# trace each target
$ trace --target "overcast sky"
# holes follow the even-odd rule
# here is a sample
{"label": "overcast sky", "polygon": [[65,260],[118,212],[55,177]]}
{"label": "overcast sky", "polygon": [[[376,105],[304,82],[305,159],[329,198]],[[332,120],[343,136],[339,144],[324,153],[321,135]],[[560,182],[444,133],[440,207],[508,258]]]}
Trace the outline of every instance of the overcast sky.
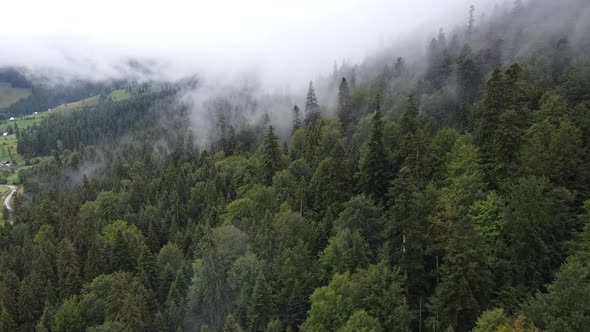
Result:
{"label": "overcast sky", "polygon": [[468,6],[473,3],[482,10],[491,0],[303,0],[293,1],[271,0],[222,0],[206,1],[192,0],[136,1],[112,0],[92,1],[72,0],[4,1],[0,22],[1,64],[14,64],[32,67],[46,66],[98,77],[118,74],[109,66],[123,57],[150,58],[165,62],[171,75],[194,71],[218,75],[234,72],[253,71],[275,80],[290,77],[300,79],[331,70],[333,60],[357,62],[375,50],[400,39],[415,36],[426,44],[428,34],[433,34],[440,26],[449,28],[466,20]]}

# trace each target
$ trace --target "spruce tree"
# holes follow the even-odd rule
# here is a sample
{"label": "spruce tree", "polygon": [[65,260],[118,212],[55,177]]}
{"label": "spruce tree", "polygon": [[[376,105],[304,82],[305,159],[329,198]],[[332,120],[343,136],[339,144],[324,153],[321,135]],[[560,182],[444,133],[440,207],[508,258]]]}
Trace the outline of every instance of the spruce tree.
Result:
{"label": "spruce tree", "polygon": [[229,314],[226,319],[223,328],[223,332],[241,332],[243,331],[235,317],[231,314]]}
{"label": "spruce tree", "polygon": [[315,125],[318,120],[320,116],[320,110],[318,102],[313,85],[313,81],[310,81],[306,100],[305,113],[305,124],[307,127],[311,125]]}
{"label": "spruce tree", "polygon": [[293,109],[293,123],[292,132],[294,132],[298,129],[302,127],[302,121],[299,107],[296,104]]}
{"label": "spruce tree", "polygon": [[388,182],[386,171],[387,163],[383,138],[383,125],[379,98],[377,98],[376,108],[371,123],[371,128],[368,143],[368,150],[363,161],[361,173],[362,181],[362,185],[364,192],[378,202],[382,202],[386,195]]}
{"label": "spruce tree", "polygon": [[0,331],[16,331],[17,326],[15,321],[8,311],[5,306],[2,306],[2,308],[0,312]]}
{"label": "spruce tree", "polygon": [[340,120],[344,135],[347,136],[348,131],[352,121],[351,106],[351,102],[350,91],[347,80],[344,78],[342,78],[339,88],[338,99],[338,111],[337,109],[339,120]]}
{"label": "spruce tree", "polygon": [[351,89],[355,89],[356,88],[357,78],[356,69],[354,66],[351,71],[350,80],[350,87]]}
{"label": "spruce tree", "polygon": [[248,310],[248,317],[250,324],[251,330],[257,332],[263,330],[271,317],[273,309],[272,297],[271,290],[262,271],[261,271],[257,277]]}
{"label": "spruce tree", "polygon": [[58,286],[59,295],[62,300],[69,297],[77,292],[81,284],[79,261],[75,249],[70,241],[66,238],[60,242],[59,250],[57,260]]}
{"label": "spruce tree", "polygon": [[467,128],[469,117],[467,113],[471,105],[476,101],[479,96],[482,78],[481,70],[475,60],[470,45],[465,45],[457,61],[457,86],[456,90],[458,103],[458,108],[455,120],[460,128]]}
{"label": "spruce tree", "polygon": [[473,32],[474,32],[474,28],[475,20],[474,16],[475,12],[475,6],[473,5],[471,5],[469,9],[469,13],[468,24],[466,30],[467,40],[470,41],[471,41]]}
{"label": "spruce tree", "polygon": [[269,126],[267,134],[265,138],[263,149],[263,180],[266,185],[271,185],[274,174],[279,170],[281,162],[281,153],[278,141],[278,137],[275,135],[273,126]]}

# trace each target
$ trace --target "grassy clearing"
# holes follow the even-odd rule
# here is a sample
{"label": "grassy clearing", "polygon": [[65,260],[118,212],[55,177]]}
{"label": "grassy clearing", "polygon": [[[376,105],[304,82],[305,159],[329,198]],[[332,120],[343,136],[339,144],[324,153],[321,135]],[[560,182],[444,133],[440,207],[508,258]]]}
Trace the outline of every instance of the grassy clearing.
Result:
{"label": "grassy clearing", "polygon": [[113,91],[109,94],[110,98],[114,101],[119,101],[128,99],[130,96],[130,95],[127,91],[123,89],[118,89],[120,90],[115,90]]}
{"label": "grassy clearing", "polygon": [[9,161],[16,160],[20,165],[24,161],[22,157],[17,153],[17,142],[16,135],[12,134],[14,135],[9,135],[4,137],[0,137],[0,160],[11,160]]}
{"label": "grassy clearing", "polygon": [[27,98],[31,93],[31,89],[25,88],[13,88],[10,83],[0,83],[0,108],[8,107],[22,99]]}
{"label": "grassy clearing", "polygon": [[79,101],[68,103],[63,104],[56,107],[50,110],[48,113],[53,113],[67,110],[71,110],[80,109],[82,108],[94,106],[98,104],[98,98],[97,96],[93,96]]}
{"label": "grassy clearing", "polygon": [[35,115],[31,115],[17,118],[14,120],[7,120],[0,123],[0,135],[5,132],[6,132],[9,125],[14,127],[15,123],[20,129],[24,129],[29,127],[36,123],[38,123],[48,116],[48,113],[44,112],[46,113],[42,113]]}

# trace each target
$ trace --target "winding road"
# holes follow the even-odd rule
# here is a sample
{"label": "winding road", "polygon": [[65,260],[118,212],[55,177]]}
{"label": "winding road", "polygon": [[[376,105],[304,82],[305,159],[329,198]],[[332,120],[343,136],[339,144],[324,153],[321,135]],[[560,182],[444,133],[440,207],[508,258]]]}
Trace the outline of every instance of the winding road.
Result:
{"label": "winding road", "polygon": [[11,211],[13,209],[10,204],[13,196],[16,192],[17,190],[17,186],[13,185],[0,185],[2,187],[6,187],[10,189],[11,191],[6,197],[4,200],[4,205],[7,209]]}

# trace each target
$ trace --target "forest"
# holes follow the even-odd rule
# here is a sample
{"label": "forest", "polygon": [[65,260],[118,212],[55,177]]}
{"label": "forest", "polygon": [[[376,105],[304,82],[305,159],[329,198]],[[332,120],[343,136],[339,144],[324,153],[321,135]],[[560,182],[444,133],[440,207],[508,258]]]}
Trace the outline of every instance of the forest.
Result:
{"label": "forest", "polygon": [[[209,143],[201,145],[192,124],[190,106],[177,102],[178,96],[200,84],[147,84],[124,102],[101,101],[94,109],[59,113],[17,133],[19,154],[37,163],[19,174],[24,190],[14,200],[14,209],[0,229],[0,331],[270,331],[377,331],[590,331],[590,30],[581,30],[573,16],[588,5],[582,0],[553,1],[543,0],[499,6],[483,19],[472,6],[466,13],[466,22],[448,34],[442,28],[425,47],[425,57],[409,58],[384,52],[360,64],[336,66],[330,76],[309,83],[304,104],[288,106],[290,124],[278,123],[279,117],[268,114],[255,121],[244,121],[241,110],[263,104],[268,96],[250,95],[242,99],[217,97],[208,104],[208,116],[216,124]],[[334,105],[320,103],[326,85],[338,96]],[[539,28],[548,13],[558,13],[559,24]]]}

